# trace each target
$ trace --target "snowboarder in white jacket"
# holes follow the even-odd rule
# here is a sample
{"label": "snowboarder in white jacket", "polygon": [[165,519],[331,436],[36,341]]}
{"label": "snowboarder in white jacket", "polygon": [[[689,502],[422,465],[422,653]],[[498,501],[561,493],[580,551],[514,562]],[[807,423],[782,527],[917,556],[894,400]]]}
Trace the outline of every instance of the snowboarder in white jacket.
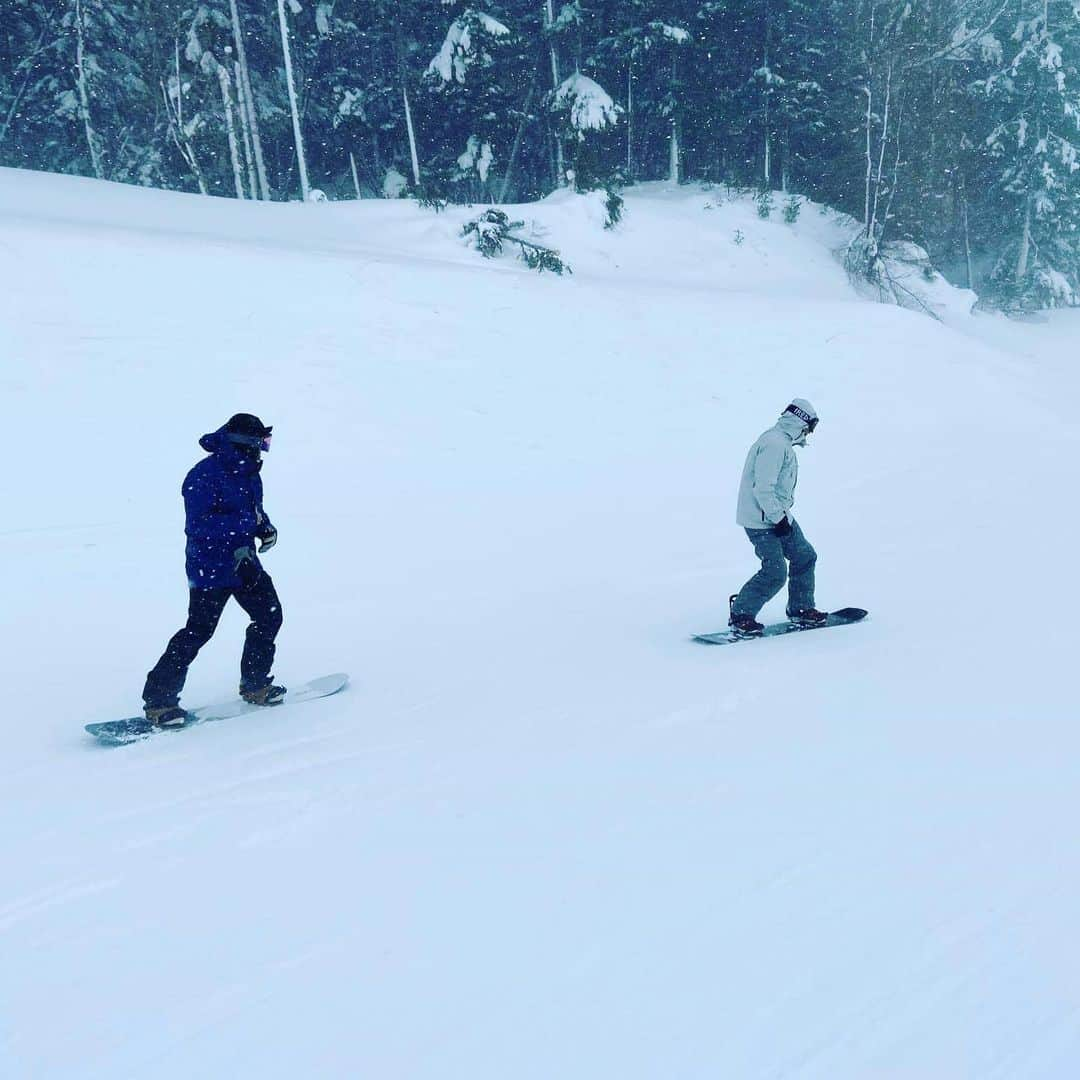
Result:
{"label": "snowboarder in white jacket", "polygon": [[814,607],[816,553],[791,514],[798,472],[795,447],[805,447],[807,438],[817,427],[819,417],[810,402],[797,397],[786,408],[775,425],[761,435],[750,449],[743,471],[738,497],[737,522],[746,532],[761,563],[760,569],[730,601],[730,625],[741,635],[759,635],[764,626],[755,619],[762,607],[779,592],[787,580],[789,587],[787,614],[791,620],[807,625],[823,622],[827,615]]}

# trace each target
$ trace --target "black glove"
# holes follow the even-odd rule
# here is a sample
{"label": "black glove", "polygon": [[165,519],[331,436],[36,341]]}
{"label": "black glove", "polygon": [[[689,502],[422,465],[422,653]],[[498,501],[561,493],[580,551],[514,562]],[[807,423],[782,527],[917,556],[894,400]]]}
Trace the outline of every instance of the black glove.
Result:
{"label": "black glove", "polygon": [[259,535],[259,546],[258,550],[260,554],[265,553],[276,544],[278,537],[278,532],[273,526],[269,526],[267,531]]}
{"label": "black glove", "polygon": [[772,531],[776,536],[781,537],[786,536],[792,532],[792,526],[790,520],[785,515],[780,521],[773,526]]}
{"label": "black glove", "polygon": [[238,548],[234,553],[234,569],[243,586],[249,587],[259,578],[259,567],[255,557],[255,552],[249,547]]}

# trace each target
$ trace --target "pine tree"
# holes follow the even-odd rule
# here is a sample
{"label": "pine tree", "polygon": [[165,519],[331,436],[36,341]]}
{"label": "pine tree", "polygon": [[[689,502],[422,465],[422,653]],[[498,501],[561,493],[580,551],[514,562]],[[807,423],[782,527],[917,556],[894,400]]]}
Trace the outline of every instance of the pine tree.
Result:
{"label": "pine tree", "polygon": [[1077,244],[1080,155],[1080,70],[1080,14],[1071,3],[1052,0],[1018,3],[1015,28],[1007,43],[1002,43],[1004,65],[980,84],[986,96],[998,106],[999,118],[985,140],[994,163],[1003,222],[1012,240],[1001,253],[994,276],[1002,292],[1016,303],[1073,303],[1080,280],[1077,271]]}
{"label": "pine tree", "polygon": [[426,67],[424,78],[427,91],[435,100],[429,103],[432,127],[442,135],[437,141],[440,148],[429,163],[441,187],[452,186],[464,201],[481,201],[492,197],[495,179],[493,169],[506,167],[515,130],[510,110],[513,81],[503,62],[515,36],[503,20],[507,14],[498,4],[481,7],[455,5],[456,10],[440,47]]}

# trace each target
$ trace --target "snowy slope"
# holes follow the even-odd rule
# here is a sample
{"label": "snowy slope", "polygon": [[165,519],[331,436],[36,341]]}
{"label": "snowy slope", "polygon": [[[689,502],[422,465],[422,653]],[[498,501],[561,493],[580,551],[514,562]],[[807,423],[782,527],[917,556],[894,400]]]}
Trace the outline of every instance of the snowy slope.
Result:
{"label": "snowy slope", "polygon": [[[1076,369],[1053,355],[1074,324],[1019,329],[991,319],[932,319],[857,300],[831,255],[844,229],[809,208],[795,227],[757,220],[750,205],[692,189],[630,191],[625,225],[605,233],[597,204],[565,195],[519,212],[575,269],[563,280],[480,259],[456,238],[466,210],[434,215],[404,204],[256,206],[0,169],[0,392],[5,463],[0,534],[0,628],[7,693],[0,778],[0,1076],[18,1078],[328,1077],[439,1078],[1075,1077],[1080,1066],[1080,947],[1075,932],[1080,761],[1072,676],[1078,586],[1065,541],[1075,533]],[[199,455],[195,439],[241,409],[276,425],[263,479],[281,541],[267,560],[286,607],[277,672],[284,682],[347,669],[355,682],[347,694],[105,752],[88,742],[81,725],[136,711],[143,675],[184,615],[180,478]],[[819,551],[819,601],[873,610],[862,626],[711,651],[686,636],[723,626],[727,597],[752,570],[751,550],[732,520],[744,450],[794,393],[811,398],[824,419],[803,460],[797,516]],[[243,618],[232,610],[191,673],[185,701],[197,705],[233,691]]]}

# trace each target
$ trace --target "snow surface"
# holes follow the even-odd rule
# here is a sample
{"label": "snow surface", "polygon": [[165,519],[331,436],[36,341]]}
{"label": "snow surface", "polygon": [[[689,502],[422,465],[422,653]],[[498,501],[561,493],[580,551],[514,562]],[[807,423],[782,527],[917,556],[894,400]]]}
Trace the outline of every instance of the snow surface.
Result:
{"label": "snow surface", "polygon": [[[695,189],[631,189],[623,226],[604,232],[601,203],[567,194],[510,211],[569,260],[574,277],[536,276],[511,259],[485,263],[457,235],[468,209],[434,215],[406,202],[258,206],[0,169],[0,375],[5,463],[0,531],[0,624],[6,693],[0,787],[0,1076],[15,1078],[658,1078],[1075,1077],[1080,1069],[1080,940],[1076,933],[1080,737],[1073,692],[1078,592],[1069,543],[1075,534],[1077,312],[1026,325],[950,312],[946,322],[857,299],[831,253],[845,241],[842,223],[807,206],[796,226],[756,219],[751,202]],[[346,669],[354,681],[345,695],[103,751],[81,726],[135,712],[143,675],[184,615],[181,476],[199,456],[196,438],[241,409],[276,425],[263,478],[281,541],[267,559],[285,604],[277,673],[286,683]],[[823,422],[803,457],[797,516],[819,551],[819,601],[871,609],[863,625],[715,650],[690,644],[688,634],[723,627],[727,597],[753,569],[751,550],[732,518],[745,449],[795,393],[812,399]],[[186,703],[215,702],[233,690],[244,619],[232,609],[190,675]]]}

